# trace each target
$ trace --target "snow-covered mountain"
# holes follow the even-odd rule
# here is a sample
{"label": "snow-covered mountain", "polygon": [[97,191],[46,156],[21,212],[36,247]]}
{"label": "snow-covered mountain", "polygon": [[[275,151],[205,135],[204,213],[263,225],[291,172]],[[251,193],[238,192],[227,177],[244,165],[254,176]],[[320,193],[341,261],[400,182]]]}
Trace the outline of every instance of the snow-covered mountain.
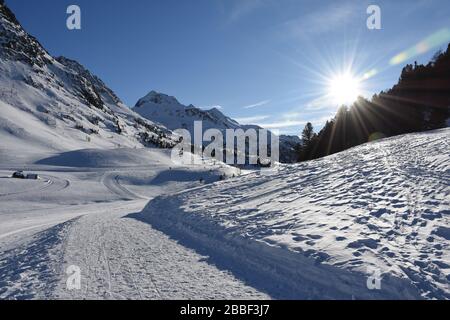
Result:
{"label": "snow-covered mountain", "polygon": [[[19,146],[33,153],[44,150],[52,152],[88,148],[137,147],[151,146],[170,147],[174,145],[178,138],[173,136],[170,130],[181,128],[185,128],[192,132],[194,121],[202,121],[204,130],[211,128],[228,129],[247,128],[259,128],[255,126],[244,126],[221,113],[218,109],[202,110],[191,105],[185,106],[179,103],[175,98],[152,91],[138,102],[133,110],[129,109],[102,80],[91,73],[76,61],[63,57],[52,57],[37,40],[26,32],[6,5],[0,3],[0,135],[4,141],[9,141],[8,146]],[[292,162],[295,158],[294,150],[298,137],[280,137],[280,153],[282,162]],[[3,145],[3,152],[15,153],[12,149],[7,151]]]}
{"label": "snow-covered mountain", "polygon": [[[152,91],[137,102],[133,110],[138,113],[143,117],[159,123],[171,130],[182,129],[187,129],[193,137],[194,121],[202,121],[202,125],[203,131],[214,128],[223,131],[227,129],[241,129],[246,130],[250,128],[259,129],[261,127],[254,125],[241,125],[236,121],[224,115],[221,111],[216,108],[208,110],[203,110],[192,105],[187,106],[180,103],[175,97]],[[283,162],[293,162],[296,160],[295,155],[295,146],[300,143],[300,139],[296,136],[280,136],[280,160]]]}
{"label": "snow-covered mountain", "polygon": [[197,108],[192,105],[186,106],[180,103],[175,97],[153,91],[152,91],[137,102],[133,110],[142,116],[148,119],[151,119],[166,126],[168,129],[173,130],[183,128],[193,132],[194,128],[194,121],[202,121],[204,130],[212,128],[225,129],[235,129],[241,127],[239,123],[224,115],[216,108],[209,110],[204,110]]}
{"label": "snow-covered mountain", "polygon": [[15,142],[7,145],[27,149],[59,151],[86,148],[136,147],[151,146],[171,147],[174,143],[171,132],[163,127],[159,126],[135,113],[122,103],[120,99],[97,77],[93,75],[80,64],[64,57],[53,58],[37,40],[26,32],[6,5],[0,3],[0,136],[3,141]]}

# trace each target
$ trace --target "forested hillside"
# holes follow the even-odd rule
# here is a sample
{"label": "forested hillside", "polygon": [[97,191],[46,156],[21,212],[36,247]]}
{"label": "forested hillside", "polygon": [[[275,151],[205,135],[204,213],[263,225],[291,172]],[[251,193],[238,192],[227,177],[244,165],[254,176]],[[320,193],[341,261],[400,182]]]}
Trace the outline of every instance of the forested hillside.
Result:
{"label": "forested hillside", "polygon": [[323,129],[317,134],[307,134],[310,138],[305,141],[299,152],[299,160],[303,161],[323,157],[377,139],[407,133],[425,131],[447,127],[450,116],[450,44],[446,52],[437,52],[431,62],[426,65],[410,64],[404,67],[397,85],[387,91],[374,96],[369,100],[360,97],[351,107],[344,106],[340,107],[336,115],[332,120],[327,122]]}

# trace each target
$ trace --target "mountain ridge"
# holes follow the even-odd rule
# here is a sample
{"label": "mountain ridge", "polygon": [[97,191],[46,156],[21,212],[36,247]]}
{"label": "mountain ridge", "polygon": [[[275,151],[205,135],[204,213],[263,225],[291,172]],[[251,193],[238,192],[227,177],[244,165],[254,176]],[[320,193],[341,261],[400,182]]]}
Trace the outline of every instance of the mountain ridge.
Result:
{"label": "mountain ridge", "polygon": [[[0,99],[5,105],[0,110],[0,133],[2,138],[16,141],[9,146],[42,145],[49,152],[67,151],[72,149],[93,148],[141,147],[154,146],[166,148],[174,146],[178,139],[166,128],[140,116],[125,105],[115,93],[101,80],[78,62],[63,56],[57,57],[51,56],[38,40],[25,31],[13,13],[4,3],[0,3],[0,95]],[[34,141],[25,141],[26,136]]]}
{"label": "mountain ridge", "polygon": [[[184,129],[188,130],[193,137],[194,129],[194,121],[202,121],[202,127],[203,131],[210,129],[218,129],[223,132],[228,129],[242,129],[245,131],[249,129],[254,129],[258,130],[263,128],[257,125],[243,125],[222,113],[219,109],[213,108],[206,110],[201,109],[191,104],[185,105],[179,102],[175,97],[152,90],[145,96],[138,101],[132,110],[139,114],[143,117],[161,124],[168,128],[169,130]],[[296,161],[296,149],[301,140],[296,136],[290,136],[280,135],[280,161],[289,163]]]}
{"label": "mountain ridge", "polygon": [[[215,128],[222,130],[229,129],[261,129],[256,125],[241,125],[235,120],[225,115],[218,109],[203,110],[192,105],[183,105],[175,97],[160,93],[153,90],[137,102],[134,108],[130,108],[99,78],[77,61],[64,56],[52,57],[38,40],[24,30],[12,11],[4,3],[0,5],[0,63],[2,90],[0,90],[0,100],[39,120],[58,132],[51,133],[66,137],[61,140],[72,140],[60,144],[57,140],[51,143],[50,149],[65,150],[72,148],[86,148],[111,146],[137,147],[156,146],[165,148],[174,146],[179,138],[172,134],[172,130],[183,128],[193,132],[194,121],[202,121],[204,130]],[[285,162],[295,162],[295,149],[300,142],[299,137],[280,136],[280,161]],[[27,132],[28,136],[34,136],[29,124],[21,123],[21,117],[17,116],[13,122],[8,114],[2,114],[6,120],[0,122],[4,127],[2,131],[12,135],[18,132]],[[48,138],[40,137],[39,143],[46,145]],[[15,135],[20,140],[24,135]],[[15,120],[14,129],[10,126]],[[61,145],[69,143],[70,147]],[[73,134],[74,130],[80,131]]]}

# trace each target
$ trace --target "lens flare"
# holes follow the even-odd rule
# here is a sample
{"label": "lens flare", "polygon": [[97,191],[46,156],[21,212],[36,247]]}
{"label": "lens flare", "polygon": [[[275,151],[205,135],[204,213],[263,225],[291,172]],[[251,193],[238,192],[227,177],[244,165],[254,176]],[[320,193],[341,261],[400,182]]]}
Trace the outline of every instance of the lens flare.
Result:
{"label": "lens flare", "polygon": [[409,49],[394,56],[390,61],[390,65],[397,65],[403,63],[408,60],[425,53],[442,45],[447,43],[450,39],[450,29],[445,28],[435,33],[430,36]]}

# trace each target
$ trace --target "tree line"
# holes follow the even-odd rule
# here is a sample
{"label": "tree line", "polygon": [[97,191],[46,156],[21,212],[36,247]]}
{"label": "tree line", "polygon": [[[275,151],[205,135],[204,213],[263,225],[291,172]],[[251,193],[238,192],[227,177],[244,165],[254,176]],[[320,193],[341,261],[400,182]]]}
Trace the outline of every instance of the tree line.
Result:
{"label": "tree line", "polygon": [[312,124],[308,122],[302,133],[302,143],[298,149],[298,161],[304,161],[319,158],[342,151],[361,144],[382,138],[396,135],[437,129],[447,127],[447,123],[450,116],[450,44],[445,52],[439,51],[427,65],[409,64],[403,68],[399,81],[394,87],[387,91],[374,95],[370,100],[360,97],[350,106],[341,106],[333,119],[327,121],[325,125],[318,133],[314,133]]}

